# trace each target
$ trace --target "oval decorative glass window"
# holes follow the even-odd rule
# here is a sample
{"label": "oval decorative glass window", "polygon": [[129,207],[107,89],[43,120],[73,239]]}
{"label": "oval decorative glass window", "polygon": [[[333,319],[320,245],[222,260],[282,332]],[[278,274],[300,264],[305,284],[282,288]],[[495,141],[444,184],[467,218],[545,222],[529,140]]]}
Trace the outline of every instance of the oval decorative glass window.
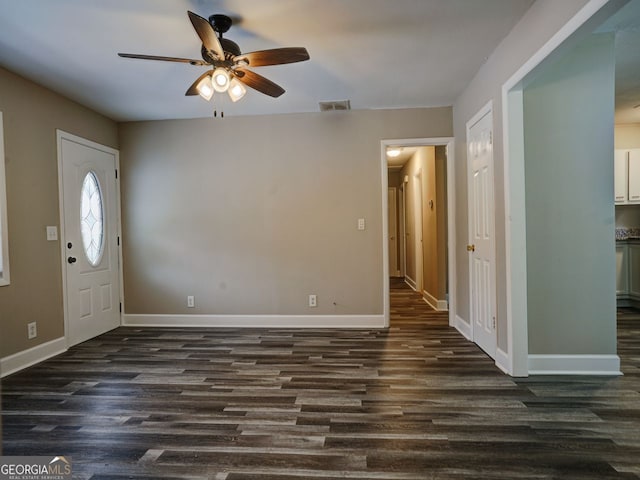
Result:
{"label": "oval decorative glass window", "polygon": [[89,262],[92,266],[97,266],[102,256],[103,250],[104,222],[103,224],[103,201],[97,178],[93,172],[89,172],[85,177],[83,182],[81,191],[80,220],[82,241],[86,257]]}

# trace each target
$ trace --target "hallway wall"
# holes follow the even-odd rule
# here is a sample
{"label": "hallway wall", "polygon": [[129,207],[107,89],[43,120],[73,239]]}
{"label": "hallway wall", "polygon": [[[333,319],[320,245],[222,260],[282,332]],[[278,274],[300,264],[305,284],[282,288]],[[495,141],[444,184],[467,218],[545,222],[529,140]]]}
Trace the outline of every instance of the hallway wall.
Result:
{"label": "hallway wall", "polygon": [[[446,187],[446,158],[442,153],[443,147],[424,146],[419,148],[401,170],[401,178],[408,177],[408,181],[405,185],[406,191],[406,213],[405,220],[407,228],[407,275],[414,286],[421,285],[421,294],[435,308],[439,302],[446,302]],[[419,271],[416,267],[419,256],[417,249],[422,246],[422,279],[418,279]],[[422,232],[418,230],[416,220],[421,211]],[[422,191],[422,208],[418,204],[418,197]],[[423,238],[421,243],[416,237]]]}

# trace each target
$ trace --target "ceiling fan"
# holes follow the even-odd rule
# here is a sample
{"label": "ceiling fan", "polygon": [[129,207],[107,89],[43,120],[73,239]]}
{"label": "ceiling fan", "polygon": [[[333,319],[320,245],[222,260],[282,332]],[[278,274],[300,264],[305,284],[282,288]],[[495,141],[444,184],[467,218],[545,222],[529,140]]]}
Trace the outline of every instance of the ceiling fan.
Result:
{"label": "ceiling fan", "polygon": [[189,19],[202,42],[201,55],[203,60],[172,57],[125,53],[118,53],[119,57],[187,63],[198,66],[209,66],[213,68],[200,76],[187,90],[185,96],[199,95],[207,100],[211,99],[215,91],[228,93],[232,101],[236,101],[243,97],[246,92],[245,85],[271,97],[278,97],[285,92],[284,88],[247,68],[301,62],[310,58],[306,48],[300,47],[279,48],[243,53],[235,42],[223,37],[232,25],[231,17],[221,14],[211,15],[208,20],[188,10]]}

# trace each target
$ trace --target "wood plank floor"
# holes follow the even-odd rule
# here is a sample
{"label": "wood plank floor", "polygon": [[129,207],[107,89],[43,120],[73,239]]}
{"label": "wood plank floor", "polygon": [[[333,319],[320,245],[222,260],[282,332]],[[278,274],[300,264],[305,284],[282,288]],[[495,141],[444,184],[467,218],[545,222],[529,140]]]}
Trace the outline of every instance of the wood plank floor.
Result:
{"label": "wood plank floor", "polygon": [[619,317],[619,349],[624,377],[535,377],[515,380],[498,371],[491,360],[447,325],[446,315],[431,311],[410,288],[392,284],[392,327],[387,330],[121,328],[73,348],[69,352],[2,380],[3,455],[63,455],[73,457],[74,478],[98,480],[143,479],[289,480],[312,479],[409,480],[448,479],[640,479],[640,314],[621,310]]}

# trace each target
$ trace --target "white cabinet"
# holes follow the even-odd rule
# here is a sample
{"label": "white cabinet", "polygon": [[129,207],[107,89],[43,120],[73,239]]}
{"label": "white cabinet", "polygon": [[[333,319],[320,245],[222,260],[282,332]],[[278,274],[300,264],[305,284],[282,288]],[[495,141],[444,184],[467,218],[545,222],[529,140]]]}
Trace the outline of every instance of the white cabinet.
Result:
{"label": "white cabinet", "polygon": [[629,151],[628,160],[628,166],[627,170],[628,176],[628,201],[632,203],[640,203],[640,149],[634,149]]}
{"label": "white cabinet", "polygon": [[616,293],[618,306],[623,307],[633,306],[640,309],[640,240],[634,239],[616,242]]}
{"label": "white cabinet", "polygon": [[628,259],[629,281],[629,296],[634,299],[640,300],[640,242],[631,242],[628,246]]}
{"label": "white cabinet", "polygon": [[616,244],[616,294],[619,296],[627,296],[629,293],[629,279],[628,256],[628,244]]}
{"label": "white cabinet", "polygon": [[625,203],[627,199],[628,188],[628,184],[627,180],[628,174],[627,170],[628,166],[628,152],[625,150],[615,150],[614,157],[614,179],[615,201],[617,203]]}
{"label": "white cabinet", "polygon": [[633,149],[627,150],[617,149],[614,153],[614,180],[615,204],[640,204],[640,149]]}

